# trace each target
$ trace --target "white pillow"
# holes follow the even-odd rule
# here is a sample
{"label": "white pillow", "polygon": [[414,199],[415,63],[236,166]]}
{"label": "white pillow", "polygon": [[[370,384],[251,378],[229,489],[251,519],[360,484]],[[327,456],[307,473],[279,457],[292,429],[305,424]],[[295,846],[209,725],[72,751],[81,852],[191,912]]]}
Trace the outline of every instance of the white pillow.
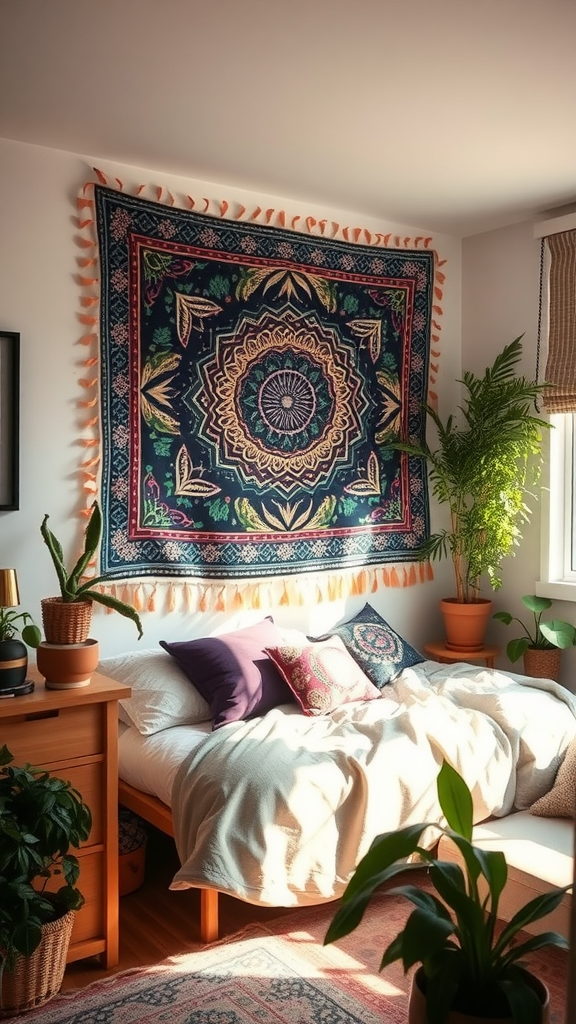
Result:
{"label": "white pillow", "polygon": [[97,671],[132,688],[132,697],[119,700],[119,719],[127,724],[135,726],[142,735],[150,735],[173,726],[199,723],[211,719],[210,707],[177,664],[175,659],[160,648],[129,652],[100,660]]}

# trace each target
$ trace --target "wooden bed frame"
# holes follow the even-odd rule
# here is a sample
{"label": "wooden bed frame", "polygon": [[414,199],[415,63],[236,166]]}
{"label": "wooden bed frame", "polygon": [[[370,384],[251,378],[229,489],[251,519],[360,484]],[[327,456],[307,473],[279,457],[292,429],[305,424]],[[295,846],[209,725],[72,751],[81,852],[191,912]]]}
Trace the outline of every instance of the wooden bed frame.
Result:
{"label": "wooden bed frame", "polygon": [[[119,778],[118,787],[118,802],[140,816],[154,826],[173,838],[174,835],[171,808],[157,798],[142,792]],[[201,888],[200,893],[200,933],[202,941],[208,943],[218,939],[219,924],[218,919],[218,890]]]}

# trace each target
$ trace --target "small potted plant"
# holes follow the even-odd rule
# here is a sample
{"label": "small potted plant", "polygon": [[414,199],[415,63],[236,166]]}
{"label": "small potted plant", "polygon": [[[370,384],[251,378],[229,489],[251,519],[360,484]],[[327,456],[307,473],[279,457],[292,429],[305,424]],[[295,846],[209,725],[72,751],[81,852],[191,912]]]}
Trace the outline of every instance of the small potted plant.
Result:
{"label": "small potted plant", "polygon": [[523,655],[524,672],[528,676],[550,678],[558,682],[560,673],[561,651],[576,645],[576,628],[566,621],[554,619],[547,622],[542,622],[542,614],[552,606],[552,600],[534,595],[526,595],[520,600],[533,614],[533,622],[531,628],[520,619],[503,610],[494,614],[494,618],[507,626],[516,621],[524,631],[523,635],[508,642],[506,650],[509,659],[513,664]]}
{"label": "small potted plant", "polygon": [[26,645],[35,649],[41,641],[40,629],[35,625],[29,612],[15,610],[19,604],[19,597],[15,569],[2,569],[0,573],[0,696],[25,692],[28,657]]}
{"label": "small potted plant", "polygon": [[419,550],[421,559],[452,557],[456,595],[440,601],[449,648],[469,650],[481,649],[493,602],[480,596],[481,577],[486,574],[493,590],[501,587],[501,561],[520,542],[522,525],[529,519],[527,499],[540,470],[542,432],[551,424],[535,415],[535,401],[546,386],[516,374],[516,368],[522,354],[521,336],[503,348],[481,377],[467,371],[460,382],[464,387],[464,403],[456,415],[449,415],[444,422],[430,405],[423,407],[436,430],[436,446],[401,440],[391,441],[390,447],[427,460],[433,496],[441,504],[447,504],[450,515],[449,527],[432,534]]}
{"label": "small potted plant", "polygon": [[[357,867],[343,895],[342,901],[323,942],[332,943],[357,928],[374,892],[398,874],[420,869],[422,865],[405,861],[416,852],[429,866],[429,878],[438,895],[408,883],[381,891],[386,895],[403,895],[415,906],[404,927],[384,951],[380,968],[401,959],[405,971],[420,963],[412,979],[408,1020],[413,1024],[445,1024],[455,1019],[476,1024],[496,1019],[521,1024],[542,1024],[547,988],[525,968],[524,959],[529,953],[550,944],[567,950],[569,943],[559,933],[547,932],[518,941],[518,933],[530,923],[540,919],[557,907],[570,885],[536,897],[519,910],[503,928],[497,928],[499,900],[507,879],[507,864],[503,852],[482,850],[472,845],[473,805],[471,793],[461,776],[444,760],[437,778],[438,801],[449,827],[440,826],[436,822],[412,825],[378,836]],[[448,836],[458,846],[465,866],[438,860],[435,853],[420,847],[421,834],[431,827]]]}
{"label": "small potted plant", "polygon": [[[69,782],[54,777],[44,770],[27,765],[18,767],[12,765],[13,757],[5,745],[0,750],[0,1013],[14,1013],[40,1005],[57,993],[62,981],[75,912],[83,905],[84,899],[76,884],[79,876],[79,861],[69,850],[88,839],[91,827],[91,812],[78,793]],[[63,884],[55,888],[59,875]]]}
{"label": "small potted plant", "polygon": [[108,573],[86,578],[87,569],[97,554],[102,532],[102,516],[98,503],[94,502],[85,532],[83,550],[70,572],[66,567],[62,546],[48,526],[49,515],[45,515],[41,525],[41,535],[50,553],[60,588],[60,595],[41,600],[42,616],[45,639],[38,647],[37,664],[39,671],[45,676],[47,685],[54,687],[87,685],[90,681],[90,675],[98,663],[99,650],[97,641],[88,637],[91,621],[93,601],[130,619],[136,624],[139,640],[143,634],[140,617],[133,607],[111,595],[102,593],[97,588],[111,578]]}
{"label": "small potted plant", "polygon": [[[110,574],[105,574],[86,578],[85,574],[99,547],[102,530],[102,517],[99,505],[95,500],[85,531],[83,551],[71,571],[67,570],[61,545],[48,526],[49,516],[46,514],[41,525],[41,535],[49,550],[59,583],[60,596],[43,599],[42,608],[44,630],[47,641],[52,643],[80,642],[87,638],[90,625],[92,602],[96,602],[132,620],[137,627],[139,640],[143,634],[140,618],[133,607],[110,595],[104,594],[98,591],[98,585],[110,579]],[[82,608],[82,626],[79,632],[69,632],[65,626],[61,633],[51,631],[52,617],[47,609],[59,609],[54,617],[57,621],[65,616],[61,608],[65,605],[88,605],[87,609]]]}

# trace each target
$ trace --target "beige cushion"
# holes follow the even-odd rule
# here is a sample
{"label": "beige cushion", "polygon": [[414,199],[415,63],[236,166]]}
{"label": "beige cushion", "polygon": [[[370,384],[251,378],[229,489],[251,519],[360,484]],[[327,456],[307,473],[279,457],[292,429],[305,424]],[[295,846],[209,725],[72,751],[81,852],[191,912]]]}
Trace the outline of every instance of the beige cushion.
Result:
{"label": "beige cushion", "polygon": [[530,806],[530,810],[532,814],[544,817],[560,817],[571,818],[575,817],[576,799],[576,741],[573,741],[568,748],[556,775],[554,785],[550,791]]}

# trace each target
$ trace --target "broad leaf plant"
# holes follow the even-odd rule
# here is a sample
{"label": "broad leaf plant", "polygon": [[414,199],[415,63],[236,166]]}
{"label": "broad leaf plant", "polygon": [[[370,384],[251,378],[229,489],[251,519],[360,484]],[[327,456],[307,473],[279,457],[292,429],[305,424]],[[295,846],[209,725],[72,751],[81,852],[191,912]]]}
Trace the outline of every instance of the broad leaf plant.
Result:
{"label": "broad leaf plant", "polygon": [[[400,959],[405,972],[417,964],[422,964],[426,979],[426,1003],[429,1024],[444,1024],[451,1008],[467,1014],[501,1017],[511,1016],[515,1024],[541,1024],[541,1004],[524,971],[524,958],[536,950],[550,945],[568,949],[567,939],[552,930],[528,937],[518,935],[527,925],[544,917],[557,907],[570,885],[536,897],[519,910],[506,925],[498,924],[499,901],[507,879],[508,867],[503,852],[479,849],[472,844],[473,808],[471,792],[457,771],[444,761],[437,778],[438,799],[447,827],[432,823],[415,824],[377,836],[357,867],[343,895],[342,902],[323,941],[331,944],[358,927],[374,893],[397,875],[422,869],[422,861],[429,864],[429,878],[438,896],[408,883],[381,890],[384,896],[403,895],[414,907],[403,929],[384,950],[379,970]],[[435,853],[419,846],[423,832],[432,827],[450,838],[459,850],[465,865],[439,860]],[[405,863],[414,853],[419,855],[421,863]]]}

